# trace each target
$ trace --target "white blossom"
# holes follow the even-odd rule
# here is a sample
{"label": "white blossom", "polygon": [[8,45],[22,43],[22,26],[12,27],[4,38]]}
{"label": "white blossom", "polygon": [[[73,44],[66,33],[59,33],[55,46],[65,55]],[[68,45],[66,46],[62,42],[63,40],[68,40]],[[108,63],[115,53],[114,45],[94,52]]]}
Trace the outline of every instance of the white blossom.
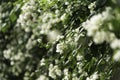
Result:
{"label": "white blossom", "polygon": [[106,34],[106,42],[110,43],[116,39],[116,37],[114,33],[110,32],[106,32],[107,36]]}
{"label": "white blossom", "polygon": [[45,59],[43,57],[40,62],[41,67],[42,66],[45,65]]}
{"label": "white blossom", "polygon": [[66,67],[64,70],[64,75],[68,75],[68,69]]}
{"label": "white blossom", "polygon": [[97,44],[103,43],[105,40],[105,39],[107,36],[106,32],[102,31],[100,32],[96,32],[95,36],[93,38],[94,42]]}
{"label": "white blossom", "polygon": [[96,73],[98,72],[96,72],[93,74],[89,77],[88,76],[86,80],[96,80],[100,77],[97,76],[100,76]]}
{"label": "white blossom", "polygon": [[75,76],[76,77],[72,77],[72,80],[79,80],[79,78]]}
{"label": "white blossom", "polygon": [[56,48],[56,52],[60,53],[61,54],[62,54],[65,47],[65,45],[62,41],[61,43],[57,44]]}
{"label": "white blossom", "polygon": [[60,35],[58,35],[56,41],[60,41],[59,40],[64,38],[64,36]]}
{"label": "white blossom", "polygon": [[53,42],[57,40],[57,37],[61,35],[59,31],[57,30],[53,30],[49,32],[47,36],[48,36],[48,40],[51,42]]}
{"label": "white blossom", "polygon": [[8,59],[11,57],[11,52],[12,54],[11,49],[7,49],[9,50],[5,50],[3,51],[4,55],[5,58]]}
{"label": "white blossom", "polygon": [[[109,8],[108,6],[105,11],[103,11],[100,15],[100,13],[96,15],[95,15],[88,20],[82,24],[83,26],[87,31],[87,35],[93,37],[93,41],[97,44],[100,44],[104,42],[105,41],[109,43],[113,41],[115,37],[115,36],[112,32],[108,31],[106,31],[100,30],[105,27],[102,27],[102,26],[106,20],[107,21],[108,21],[112,19],[113,17],[110,12],[111,10],[110,6]],[[109,25],[108,26],[109,28]]]}
{"label": "white blossom", "polygon": [[76,56],[76,57],[78,61],[82,60],[83,58],[83,56],[79,54]]}
{"label": "white blossom", "polygon": [[115,49],[119,48],[120,50],[120,40],[118,39],[116,39],[112,41],[110,45],[112,49]]}
{"label": "white blossom", "polygon": [[64,76],[62,80],[69,80],[70,78],[70,74],[69,76],[68,69],[66,67],[63,72],[64,72]]}
{"label": "white blossom", "polygon": [[64,20],[66,16],[65,12],[60,18],[62,20]]}
{"label": "white blossom", "polygon": [[94,8],[96,7],[96,2],[91,3],[89,6],[88,4],[88,8],[89,8],[91,13],[92,13]]}
{"label": "white blossom", "polygon": [[120,59],[120,50],[117,50],[114,55],[113,58],[115,61],[119,61]]}
{"label": "white blossom", "polygon": [[103,20],[110,20],[114,17],[111,15],[112,8],[111,7],[107,7],[105,11],[102,12],[103,18]]}
{"label": "white blossom", "polygon": [[40,75],[38,79],[36,80],[50,80],[44,75]]}
{"label": "white blossom", "polygon": [[58,65],[53,66],[53,64],[50,64],[49,67],[49,76],[54,79],[58,78],[57,77],[57,76],[61,76],[61,72],[62,73],[58,66]]}

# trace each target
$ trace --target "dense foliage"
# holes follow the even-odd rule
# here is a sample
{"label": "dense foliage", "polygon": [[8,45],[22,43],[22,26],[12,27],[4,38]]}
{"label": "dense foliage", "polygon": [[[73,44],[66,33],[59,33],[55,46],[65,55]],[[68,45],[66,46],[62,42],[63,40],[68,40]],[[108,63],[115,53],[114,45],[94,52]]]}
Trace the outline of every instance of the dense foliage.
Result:
{"label": "dense foliage", "polygon": [[120,0],[1,0],[0,5],[0,80],[116,80],[120,80],[119,75],[120,67],[119,63],[120,59]]}

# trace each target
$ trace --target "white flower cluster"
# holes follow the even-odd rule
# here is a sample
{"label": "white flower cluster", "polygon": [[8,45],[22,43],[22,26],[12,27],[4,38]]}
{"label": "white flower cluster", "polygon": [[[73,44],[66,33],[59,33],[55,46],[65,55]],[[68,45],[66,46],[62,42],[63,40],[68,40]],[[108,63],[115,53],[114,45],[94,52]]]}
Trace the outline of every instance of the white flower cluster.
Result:
{"label": "white flower cluster", "polygon": [[115,61],[119,61],[120,59],[120,50],[117,50],[114,55],[113,58]]}
{"label": "white flower cluster", "polygon": [[27,42],[25,46],[27,50],[29,50],[33,48],[33,46],[35,46],[37,42],[35,39],[35,37],[36,36],[32,35]]}
{"label": "white flower cluster", "polygon": [[[83,23],[84,28],[87,30],[87,35],[91,37],[93,37],[93,41],[97,44],[100,44],[106,41],[108,43],[109,43],[112,49],[115,50],[116,54],[114,55],[113,59],[116,61],[120,60],[120,55],[119,57],[120,53],[119,54],[120,46],[120,40],[116,37],[114,33],[109,31],[110,30],[112,30],[114,26],[113,26],[109,23],[107,23],[109,24],[103,27],[103,24],[105,24],[111,20],[115,18],[115,16],[114,18],[110,11],[112,10],[109,6],[108,8],[107,6],[106,11],[104,11],[100,14],[94,15],[96,16],[91,17],[91,19],[86,21],[86,22]],[[106,31],[104,31],[104,28],[108,28],[108,30]]]}
{"label": "white flower cluster", "polygon": [[66,44],[64,42],[60,42],[62,43],[57,44],[56,48],[56,52],[57,52],[61,54],[63,53],[65,48],[66,48]]}
{"label": "white flower cluster", "polygon": [[60,18],[62,21],[65,20],[66,17],[66,13],[64,13]]}
{"label": "white flower cluster", "polygon": [[83,64],[81,62],[77,62],[78,72],[78,73],[82,73],[83,70],[82,69]]}
{"label": "white flower cluster", "polygon": [[38,10],[37,7],[38,6],[35,2],[35,0],[30,0],[24,4],[21,9],[22,10],[22,14],[20,14],[18,19],[17,22],[17,26],[21,26],[25,31],[26,32],[28,32],[32,29],[30,27],[34,25],[35,25],[36,21],[37,23],[38,14],[34,11]]}
{"label": "white flower cluster", "polygon": [[[68,68],[65,68],[63,72],[64,73],[64,77],[62,78],[62,80],[79,80],[79,77],[77,77],[77,74],[74,72],[74,73],[72,73],[72,75],[70,75]],[[70,76],[72,76],[70,77]],[[73,77],[71,78],[71,77]]]}
{"label": "white flower cluster", "polygon": [[105,9],[107,10],[105,11],[100,14],[98,14],[90,18],[90,20],[87,20],[87,21],[83,23],[84,28],[87,30],[87,34],[88,36],[92,36],[95,43],[99,44],[104,42],[105,41],[109,41],[109,39],[113,39],[114,38],[114,34],[110,33],[111,32],[107,32],[103,30],[100,29],[104,28],[103,25],[104,22],[108,21],[114,17],[111,15],[110,14],[111,8],[109,7]]}
{"label": "white flower cluster", "polygon": [[45,59],[43,57],[40,62],[40,65],[43,66],[45,65]]}
{"label": "white flower cluster", "polygon": [[57,40],[58,40],[58,36],[61,36],[61,34],[59,30],[55,29],[51,30],[51,28],[55,25],[53,24],[57,23],[61,21],[60,17],[59,19],[58,16],[54,15],[51,13],[47,12],[46,14],[46,12],[40,16],[39,15],[39,19],[42,21],[41,25],[40,23],[38,27],[40,28],[40,34],[44,34],[47,35],[48,40],[49,42],[53,42]]}
{"label": "white flower cluster", "polygon": [[77,61],[79,61],[83,59],[83,56],[79,54],[78,53],[76,57]]}
{"label": "white flower cluster", "polygon": [[54,23],[56,23],[60,21],[60,19],[52,14],[53,13],[47,13],[49,12],[45,13],[41,16],[38,18],[42,19],[42,24],[40,24],[41,31],[39,32],[42,34],[48,34],[50,30],[50,29]]}
{"label": "white flower cluster", "polygon": [[79,80],[79,78],[75,75],[77,74],[73,73],[72,78],[72,80]]}
{"label": "white flower cluster", "polygon": [[[13,33],[14,34],[10,33],[11,35],[9,36],[5,35],[6,40],[7,39],[11,39],[12,37],[12,39],[8,44],[7,42],[6,47],[3,51],[3,54],[4,58],[9,60],[10,61],[10,65],[14,67],[12,67],[10,68],[10,72],[15,75],[19,75],[21,73],[22,69],[21,64],[25,61],[26,57],[31,57],[30,51],[29,50],[33,48],[33,46],[37,45],[36,44],[36,41],[35,40],[36,34],[33,34],[31,35],[26,32],[30,32],[28,31],[33,30],[31,27],[31,25],[35,23],[37,19],[34,19],[38,16],[36,16],[37,14],[33,11],[37,9],[35,8],[37,4],[36,5],[35,0],[30,0],[28,1],[24,4],[23,5],[22,9],[21,7],[22,12],[19,17],[16,24],[17,24],[17,28],[16,25],[15,25],[13,29]],[[1,16],[5,16],[5,14],[3,15],[4,14],[0,15]],[[7,25],[7,22],[6,23]]]}
{"label": "white flower cluster", "polygon": [[115,61],[120,61],[120,39],[115,38],[110,44],[111,48],[115,50],[114,52],[116,53],[114,55],[113,58]]}
{"label": "white flower cluster", "polygon": [[59,39],[57,38],[61,35],[60,32],[57,30],[53,30],[49,32],[47,36],[48,36],[48,40],[51,42],[53,42],[57,40]]}
{"label": "white flower cluster", "polygon": [[38,79],[36,80],[50,80],[44,75],[40,75]]}
{"label": "white flower cluster", "polygon": [[13,65],[15,65],[13,64],[17,61],[22,61],[23,59],[23,54],[19,49],[17,54],[14,53],[14,49],[16,48],[12,47],[3,51],[3,55],[5,58],[10,60],[11,61],[10,64]]}
{"label": "white flower cluster", "polygon": [[54,79],[58,78],[57,77],[57,76],[61,76],[62,74],[61,70],[59,69],[58,65],[55,65],[55,66],[52,64],[50,64],[49,67],[49,76]]}
{"label": "white flower cluster", "polygon": [[95,6],[96,2],[91,3],[89,6],[88,4],[88,9],[89,7],[91,14],[93,11],[93,10],[96,6],[96,4]]}
{"label": "white flower cluster", "polygon": [[99,77],[98,73],[96,72],[89,77],[88,76],[86,80],[97,80]]}
{"label": "white flower cluster", "polygon": [[[57,44],[57,46],[56,46],[56,52],[60,53],[61,54],[64,53],[64,50],[67,50],[68,49],[68,47],[70,48],[74,48],[76,44],[77,45],[77,43],[80,37],[83,37],[84,35],[82,33],[80,33],[79,28],[77,28],[73,30],[70,33],[71,33],[66,35],[67,40],[66,41],[60,41],[60,43]],[[57,42],[59,40],[64,38],[64,36],[58,36]],[[68,45],[70,45],[68,46]]]}
{"label": "white flower cluster", "polygon": [[[74,43],[73,44],[77,43],[77,41],[78,41],[80,37],[85,36],[81,33],[80,33],[83,29],[80,31],[79,32],[79,27],[74,30],[71,31],[74,33],[73,39],[72,39]],[[70,40],[70,39],[68,41],[72,42]]]}
{"label": "white flower cluster", "polygon": [[64,71],[64,76],[62,80],[69,80],[70,78],[69,72],[67,68],[65,68]]}

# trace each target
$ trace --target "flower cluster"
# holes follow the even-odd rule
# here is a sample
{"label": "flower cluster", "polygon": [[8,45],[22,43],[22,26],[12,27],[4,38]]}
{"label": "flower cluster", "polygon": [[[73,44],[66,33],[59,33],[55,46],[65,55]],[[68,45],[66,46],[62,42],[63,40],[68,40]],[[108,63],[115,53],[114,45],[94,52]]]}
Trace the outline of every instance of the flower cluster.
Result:
{"label": "flower cluster", "polygon": [[92,74],[89,78],[88,76],[86,80],[97,80],[98,79],[98,75],[96,71],[94,74]]}
{"label": "flower cluster", "polygon": [[36,80],[50,80],[44,75],[40,75],[38,79]]}
{"label": "flower cluster", "polygon": [[[101,3],[101,0],[96,1],[90,0],[45,0],[15,0],[13,1],[3,1],[0,4],[0,26],[1,24],[0,31],[0,68],[1,72],[0,75],[0,79],[5,80],[12,79],[12,80],[16,79],[27,80],[81,80],[96,80],[98,79],[103,80],[110,79],[111,76],[119,67],[116,66],[115,62],[120,60],[120,42],[119,27],[120,17],[118,8],[114,9],[113,7],[108,7],[104,6],[105,2]],[[105,7],[101,7],[99,10],[100,5]],[[96,15],[93,15],[95,11]],[[98,10],[94,9],[97,7]],[[106,8],[104,12],[104,8]],[[113,59],[116,61],[111,60]]]}
{"label": "flower cluster", "polygon": [[113,33],[106,31],[103,30],[105,29],[103,28],[108,27],[103,25],[105,21],[106,22],[107,22],[113,18],[114,17],[110,14],[111,8],[110,7],[106,8],[106,11],[105,11],[100,14],[95,15],[85,22],[83,24],[84,28],[87,30],[87,34],[88,36],[92,36],[95,43],[99,44],[104,42],[105,41],[109,41],[109,38],[111,42],[113,40],[111,39],[115,39],[113,38],[115,37]]}
{"label": "flower cluster", "polygon": [[[36,8],[38,8],[38,4],[33,0],[31,0],[27,2],[22,6],[22,9],[21,7],[22,12],[19,16],[19,18],[17,20],[17,26],[21,26],[25,31],[26,32],[30,32],[31,30],[31,28],[29,28],[35,26],[35,23],[37,23],[38,14],[36,12],[39,12],[40,14],[40,10],[38,9]],[[36,11],[36,10],[37,10],[38,11]]]}
{"label": "flower cluster", "polygon": [[61,76],[62,73],[58,66],[58,65],[53,66],[53,64],[50,64],[49,67],[49,76],[54,79],[58,78],[57,77],[57,76]]}
{"label": "flower cluster", "polygon": [[[119,54],[120,55],[118,52],[119,52],[120,46],[119,48],[120,44],[119,45],[120,41],[113,32],[111,32],[115,26],[114,25],[112,26],[113,25],[109,22],[112,22],[116,17],[112,15],[114,14],[110,12],[113,10],[109,7],[107,7],[106,10],[101,13],[98,14],[93,16],[92,18],[91,16],[90,20],[87,20],[87,21],[83,23],[84,28],[87,30],[87,35],[91,37],[93,37],[93,41],[97,44],[101,44],[101,43],[105,42],[109,43],[111,48],[114,50],[115,50],[116,55],[115,53],[115,55],[114,55],[113,59],[116,61],[120,60]],[[116,51],[116,49],[117,50],[119,51]]]}

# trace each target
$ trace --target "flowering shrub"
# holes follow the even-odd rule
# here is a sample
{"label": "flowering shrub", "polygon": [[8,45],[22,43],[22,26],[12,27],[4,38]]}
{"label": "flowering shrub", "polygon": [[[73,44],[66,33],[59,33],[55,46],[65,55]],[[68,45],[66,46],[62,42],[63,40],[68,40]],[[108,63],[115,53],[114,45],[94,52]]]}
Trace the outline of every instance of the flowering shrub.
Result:
{"label": "flowering shrub", "polygon": [[120,70],[119,66],[120,60],[120,26],[119,28],[120,22],[120,4],[119,0],[111,0],[113,1],[107,0],[2,0],[0,4],[0,73],[0,80],[119,80]]}

